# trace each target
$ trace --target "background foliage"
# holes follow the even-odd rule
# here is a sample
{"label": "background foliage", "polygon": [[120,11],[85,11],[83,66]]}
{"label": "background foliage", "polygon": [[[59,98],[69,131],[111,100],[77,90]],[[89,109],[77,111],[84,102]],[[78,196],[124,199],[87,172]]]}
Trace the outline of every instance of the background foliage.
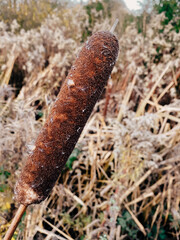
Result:
{"label": "background foliage", "polygon": [[180,157],[179,147],[180,135],[180,44],[179,0],[148,1],[144,1],[138,14],[132,14],[121,1],[113,0],[89,1],[84,4],[77,4],[55,0],[36,1],[32,0],[10,1],[2,0],[0,6],[0,148],[0,236],[3,237],[18,206],[13,197],[13,188],[28,154],[32,152],[35,140],[42,126],[68,72],[74,60],[84,41],[93,33],[100,30],[109,30],[117,17],[119,22],[115,32],[120,44],[119,57],[106,90],[101,97],[63,171],[50,196],[42,204],[29,207],[27,212],[12,239],[149,239],[179,239],[180,219],[180,184],[179,175],[180,165],[179,161]]}

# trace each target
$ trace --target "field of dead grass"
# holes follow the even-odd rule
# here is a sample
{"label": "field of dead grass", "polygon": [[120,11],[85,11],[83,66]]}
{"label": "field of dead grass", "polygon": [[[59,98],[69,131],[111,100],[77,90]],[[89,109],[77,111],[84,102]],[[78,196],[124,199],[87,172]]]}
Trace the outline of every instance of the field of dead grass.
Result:
{"label": "field of dead grass", "polygon": [[[65,168],[51,194],[44,202],[39,205],[30,206],[14,235],[14,239],[43,239],[47,240],[54,239],[68,240],[77,239],[117,239],[179,239],[180,230],[180,143],[180,44],[180,34],[170,30],[170,24],[163,32],[158,33],[162,27],[160,23],[164,15],[154,15],[146,28],[146,36],[139,34],[133,24],[128,27],[123,35],[119,36],[120,50],[119,57],[105,92],[97,104]],[[13,22],[10,31],[4,23],[0,21],[0,167],[0,236],[3,236],[9,225],[17,206],[13,199],[13,188],[27,155],[33,149],[34,143],[40,129],[43,124],[52,105],[81,45],[81,39],[83,31],[87,24],[87,16],[83,9],[69,9],[61,19],[55,16],[51,17],[44,22],[39,29],[33,29],[26,32],[22,29],[18,34],[14,31],[18,28],[17,22]],[[103,30],[110,28],[110,23],[106,22],[95,24],[94,31]],[[80,23],[77,28],[76,22]]]}

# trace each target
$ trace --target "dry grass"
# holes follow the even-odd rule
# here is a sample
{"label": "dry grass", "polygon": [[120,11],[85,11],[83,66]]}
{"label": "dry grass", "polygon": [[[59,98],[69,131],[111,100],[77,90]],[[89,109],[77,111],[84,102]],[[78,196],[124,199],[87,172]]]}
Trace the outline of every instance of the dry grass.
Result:
{"label": "dry grass", "polygon": [[[163,35],[157,34],[161,16],[155,16],[147,27],[147,35],[145,39],[141,34],[138,35],[134,26],[130,26],[127,31],[120,39],[120,56],[112,75],[112,82],[109,86],[108,94],[98,102],[82,134],[76,147],[81,153],[75,152],[77,158],[72,165],[72,169],[66,166],[51,194],[43,203],[29,207],[25,217],[16,232],[16,239],[64,239],[111,239],[163,239],[163,236],[173,239],[179,239],[180,217],[180,179],[179,175],[180,167],[180,153],[179,148],[180,134],[180,101],[174,87],[178,86],[180,65],[179,52],[179,34],[166,31]],[[13,187],[28,153],[33,149],[33,142],[46,117],[64,78],[71,65],[76,53],[80,46],[79,41],[83,26],[77,30],[76,37],[71,36],[71,29],[61,27],[64,24],[54,17],[41,26],[40,30],[34,30],[18,35],[4,30],[1,22],[0,42],[4,41],[5,37],[9,39],[4,47],[0,49],[1,53],[0,94],[0,124],[1,128],[0,137],[1,188],[0,197],[0,233],[2,237],[12,217],[14,209],[17,205],[13,199]],[[23,86],[18,94],[11,86],[13,73],[16,77],[15,64],[23,71]],[[162,47],[164,55],[156,62],[157,57],[156,46],[157,42]],[[171,55],[171,43],[175,50]],[[82,19],[87,17],[82,10]],[[98,23],[95,29],[104,26]],[[171,42],[166,42],[167,33]],[[38,47],[42,44],[43,51]],[[36,59],[37,54],[42,58]],[[67,14],[65,19],[70,19]],[[47,67],[44,60],[48,61]]]}

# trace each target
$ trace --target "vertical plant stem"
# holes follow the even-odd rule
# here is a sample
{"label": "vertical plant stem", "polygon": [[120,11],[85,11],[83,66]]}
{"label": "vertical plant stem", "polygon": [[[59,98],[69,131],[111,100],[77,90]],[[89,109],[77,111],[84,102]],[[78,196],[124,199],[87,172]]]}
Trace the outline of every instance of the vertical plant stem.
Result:
{"label": "vertical plant stem", "polygon": [[108,106],[110,99],[112,87],[112,81],[109,81],[108,86],[107,84],[106,94],[106,98],[104,110],[103,115],[105,119],[107,113],[108,107]]}

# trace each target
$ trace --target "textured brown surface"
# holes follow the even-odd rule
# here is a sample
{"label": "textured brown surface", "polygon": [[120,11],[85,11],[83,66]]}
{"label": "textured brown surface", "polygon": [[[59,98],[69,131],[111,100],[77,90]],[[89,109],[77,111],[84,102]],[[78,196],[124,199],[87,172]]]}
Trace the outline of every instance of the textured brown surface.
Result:
{"label": "textured brown surface", "polygon": [[100,96],[114,66],[118,53],[118,42],[114,35],[108,32],[98,32],[91,37],[84,45],[69,73],[52,108],[48,118],[37,139],[33,153],[28,157],[27,162],[15,187],[15,195],[17,200],[22,204],[27,205],[40,202],[46,198],[50,192],[63,168],[77,141],[91,113],[96,102]]}

